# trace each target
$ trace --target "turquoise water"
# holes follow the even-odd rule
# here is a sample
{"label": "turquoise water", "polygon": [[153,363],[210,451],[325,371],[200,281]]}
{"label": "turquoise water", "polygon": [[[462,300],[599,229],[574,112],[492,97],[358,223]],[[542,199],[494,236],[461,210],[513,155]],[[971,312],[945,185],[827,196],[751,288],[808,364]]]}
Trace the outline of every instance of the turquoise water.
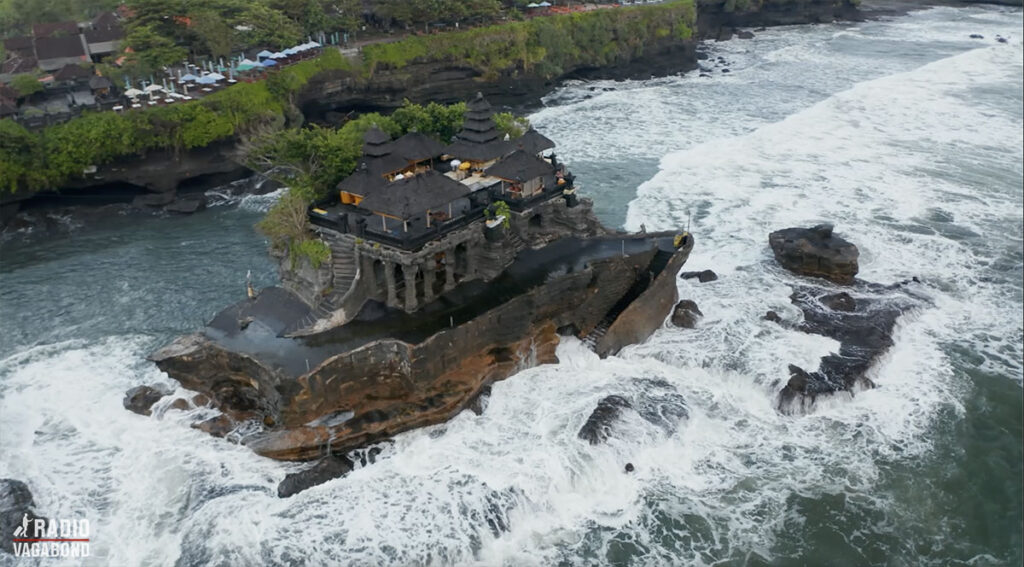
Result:
{"label": "turquoise water", "polygon": [[[191,217],[119,218],[48,240],[7,240],[0,247],[0,476],[26,480],[46,516],[90,518],[94,529],[91,565],[387,564],[398,565],[1019,565],[1023,558],[1022,273],[1022,11],[976,7],[933,9],[879,22],[772,29],[751,40],[712,44],[710,78],[694,74],[648,81],[572,84],[554,93],[531,120],[554,139],[608,225],[655,230],[690,224],[698,243],[686,269],[715,269],[721,279],[708,285],[680,280],[680,296],[696,300],[706,316],[695,330],[661,329],[648,341],[603,361],[572,340],[559,346],[560,364],[531,369],[495,386],[486,412],[397,436],[378,463],[285,500],[276,498],[276,483],[299,466],[273,462],[189,428],[206,410],[182,412],[161,407],[148,419],[121,409],[121,397],[129,386],[167,380],[144,356],[173,337],[197,328],[221,307],[242,297],[246,270],[263,286],[276,280],[263,240],[252,228],[274,196],[232,201]],[[775,394],[790,362],[812,370],[837,344],[760,321],[769,308],[791,321],[800,316],[787,298],[799,280],[775,267],[766,244],[768,231],[828,220],[861,248],[861,278],[883,284],[918,276],[923,305],[899,320],[893,349],[868,374],[880,388],[821,401],[808,416],[781,416],[774,409]],[[575,434],[599,400],[613,393],[636,399],[682,396],[691,416],[676,428],[663,429],[629,415],[602,447],[581,443]],[[625,461],[637,466],[632,476],[621,473]]]}

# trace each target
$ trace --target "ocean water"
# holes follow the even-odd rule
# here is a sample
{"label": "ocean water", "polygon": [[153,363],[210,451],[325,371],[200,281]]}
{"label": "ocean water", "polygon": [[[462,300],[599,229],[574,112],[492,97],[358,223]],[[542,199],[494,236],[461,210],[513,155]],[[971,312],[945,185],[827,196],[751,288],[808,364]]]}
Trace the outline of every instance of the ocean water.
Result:
{"label": "ocean water", "polygon": [[[771,29],[750,40],[710,44],[707,73],[641,81],[570,84],[554,93],[530,119],[556,141],[605,223],[630,229],[690,227],[698,242],[685,270],[714,269],[721,279],[708,284],[679,280],[680,296],[696,300],[706,316],[694,330],[661,329],[649,341],[602,361],[573,339],[559,346],[560,364],[530,369],[496,385],[483,416],[465,412],[448,423],[398,435],[377,463],[287,499],[276,498],[276,483],[300,466],[273,462],[188,428],[202,413],[158,409],[149,419],[121,409],[125,388],[168,379],[143,357],[241,296],[247,269],[265,286],[276,277],[253,225],[274,197],[245,198],[187,218],[124,219],[45,242],[6,241],[0,251],[0,476],[24,479],[35,494],[38,512],[53,517],[88,517],[94,528],[91,565],[257,565],[1018,565],[1023,561],[1024,325],[1024,196],[1022,11],[1016,8],[933,8],[876,22]],[[770,230],[824,221],[861,247],[861,278],[885,284],[918,276],[913,292],[924,300],[896,324],[895,345],[868,373],[879,388],[821,400],[808,415],[782,416],[773,407],[789,363],[811,369],[838,344],[760,320],[769,308],[793,322],[801,316],[787,298],[800,280],[775,266],[766,242]],[[685,403],[689,418],[652,423],[629,412],[605,445],[589,446],[575,436],[599,400],[613,393],[662,408]]]}

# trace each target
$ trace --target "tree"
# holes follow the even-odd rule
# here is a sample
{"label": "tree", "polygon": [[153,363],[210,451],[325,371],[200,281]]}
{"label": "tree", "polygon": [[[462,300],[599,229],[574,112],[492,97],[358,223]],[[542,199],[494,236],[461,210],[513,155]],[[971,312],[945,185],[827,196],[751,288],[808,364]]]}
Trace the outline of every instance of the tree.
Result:
{"label": "tree", "polygon": [[20,97],[25,97],[40,91],[44,88],[38,77],[34,74],[24,73],[15,75],[9,85],[16,90]]}
{"label": "tree", "polygon": [[187,48],[177,46],[172,39],[160,34],[154,26],[148,25],[132,26],[122,45],[127,63],[137,65],[142,73],[157,71],[162,67],[178,63],[187,57]]}
{"label": "tree", "polygon": [[205,47],[205,52],[214,58],[230,56],[234,45],[235,31],[218,13],[211,10],[204,10],[190,15],[191,29]]}
{"label": "tree", "polygon": [[251,29],[242,33],[246,44],[252,46],[268,46],[279,49],[300,43],[302,36],[302,30],[296,22],[290,19],[283,13],[262,4],[253,3],[244,10],[236,21],[236,25],[243,25]]}

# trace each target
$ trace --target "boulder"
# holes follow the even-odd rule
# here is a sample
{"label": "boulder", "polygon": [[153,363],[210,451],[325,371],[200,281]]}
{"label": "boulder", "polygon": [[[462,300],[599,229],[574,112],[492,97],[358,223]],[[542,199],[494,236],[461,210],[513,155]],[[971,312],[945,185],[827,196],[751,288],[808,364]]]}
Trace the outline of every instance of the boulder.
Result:
{"label": "boulder", "polygon": [[841,293],[832,294],[823,296],[820,301],[825,306],[834,311],[853,312],[856,310],[856,300],[846,292],[839,292]]}
{"label": "boulder", "polygon": [[675,326],[683,328],[694,328],[697,322],[703,315],[694,301],[690,300],[681,300],[675,307],[671,317],[671,321]]}
{"label": "boulder", "polygon": [[699,282],[704,283],[718,280],[717,274],[711,270],[704,270],[702,271],[693,271],[683,272],[679,275],[683,279],[691,279],[696,278]]}
{"label": "boulder", "polygon": [[353,470],[353,463],[346,458],[332,455],[328,455],[309,468],[300,472],[287,474],[278,487],[278,497],[286,498],[312,487],[345,475]]}
{"label": "boulder", "polygon": [[179,199],[165,206],[164,210],[168,212],[182,214],[191,214],[205,209],[208,201],[204,195],[198,195]]}
{"label": "boulder", "polygon": [[190,409],[190,405],[187,399],[181,398],[177,398],[170,404],[169,409],[172,409],[180,411],[186,411]]}
{"label": "boulder", "polygon": [[143,385],[134,387],[127,391],[123,400],[124,407],[129,410],[141,415],[148,416],[152,413],[151,407],[163,397],[170,394],[170,389],[160,384],[152,385]]}
{"label": "boulder", "polygon": [[[26,526],[31,530],[32,521],[39,518],[32,510],[34,503],[32,494],[25,483],[14,479],[0,479],[0,549],[10,553],[14,552],[12,539],[18,529]],[[23,536],[29,538],[37,536],[34,532],[26,532]]]}
{"label": "boulder", "polygon": [[588,441],[592,446],[606,441],[611,432],[611,426],[620,416],[623,410],[632,409],[632,404],[622,396],[616,395],[611,395],[602,399],[598,404],[578,433],[578,438]]}
{"label": "boulder", "polygon": [[782,319],[778,313],[770,309],[761,319],[779,324],[782,324]]}
{"label": "boulder", "polygon": [[750,31],[744,31],[739,31],[737,34],[737,38],[742,39],[753,39],[754,37],[754,33]]}
{"label": "boulder", "polygon": [[828,223],[810,228],[789,228],[770,233],[769,244],[777,261],[785,268],[800,275],[825,278],[836,283],[851,284],[858,271],[858,261],[859,251],[855,245],[833,234],[833,226]]}
{"label": "boulder", "polygon": [[984,36],[980,34],[970,34],[969,38],[970,37],[972,39],[984,39]]}
{"label": "boulder", "polygon": [[202,422],[192,424],[191,427],[209,434],[215,437],[222,438],[227,436],[237,426],[236,422],[226,415],[222,414]]}

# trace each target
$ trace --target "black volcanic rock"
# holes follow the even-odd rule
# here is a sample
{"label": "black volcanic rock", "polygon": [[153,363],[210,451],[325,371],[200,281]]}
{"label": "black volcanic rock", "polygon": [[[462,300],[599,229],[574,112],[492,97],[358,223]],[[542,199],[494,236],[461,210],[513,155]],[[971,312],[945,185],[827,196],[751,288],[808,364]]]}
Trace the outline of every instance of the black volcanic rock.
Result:
{"label": "black volcanic rock", "polygon": [[691,300],[681,300],[675,307],[671,317],[671,321],[675,326],[683,328],[694,328],[697,322],[703,315],[695,302]]}
{"label": "black volcanic rock", "polygon": [[779,314],[773,310],[769,310],[761,319],[772,322],[781,324],[782,320]]}
{"label": "black volcanic rock", "polygon": [[123,402],[125,408],[140,415],[149,416],[152,412],[151,407],[163,397],[169,394],[170,390],[166,387],[162,385],[143,385],[132,388],[126,392]]}
{"label": "black volcanic rock", "polygon": [[833,226],[829,224],[822,224],[809,229],[803,228],[789,228],[770,233],[769,244],[777,261],[786,269],[801,275],[825,278],[836,283],[851,284],[858,271],[858,261],[859,251],[855,245],[833,234]]}
{"label": "black volcanic rock", "polygon": [[780,393],[778,408],[785,413],[798,413],[811,408],[818,396],[843,391],[852,392],[856,387],[871,388],[875,385],[865,374],[878,358],[893,345],[892,332],[898,318],[917,303],[909,295],[891,295],[893,287],[863,286],[863,292],[881,291],[878,295],[855,299],[847,293],[829,294],[824,290],[806,287],[796,289],[790,300],[804,312],[804,321],[797,327],[804,332],[826,336],[839,341],[839,350],[822,358],[817,371],[808,372],[795,365],[789,365],[789,380]]}
{"label": "black volcanic rock", "polygon": [[587,441],[592,445],[596,445],[606,441],[610,434],[612,425],[620,416],[624,409],[632,409],[632,404],[622,396],[616,395],[610,395],[600,401],[578,433],[578,437]]}
{"label": "black volcanic rock", "polygon": [[737,34],[737,38],[740,39],[753,39],[754,37],[754,33],[750,31],[739,31]]}
{"label": "black volcanic rock", "polygon": [[682,272],[679,276],[683,279],[691,279],[696,278],[699,282],[704,283],[718,280],[717,274],[711,270],[704,270],[702,271],[692,271]]}
{"label": "black volcanic rock", "polygon": [[353,470],[353,463],[344,457],[330,455],[325,457],[309,468],[300,472],[288,474],[278,487],[278,497],[286,498],[312,487],[345,475]]}

